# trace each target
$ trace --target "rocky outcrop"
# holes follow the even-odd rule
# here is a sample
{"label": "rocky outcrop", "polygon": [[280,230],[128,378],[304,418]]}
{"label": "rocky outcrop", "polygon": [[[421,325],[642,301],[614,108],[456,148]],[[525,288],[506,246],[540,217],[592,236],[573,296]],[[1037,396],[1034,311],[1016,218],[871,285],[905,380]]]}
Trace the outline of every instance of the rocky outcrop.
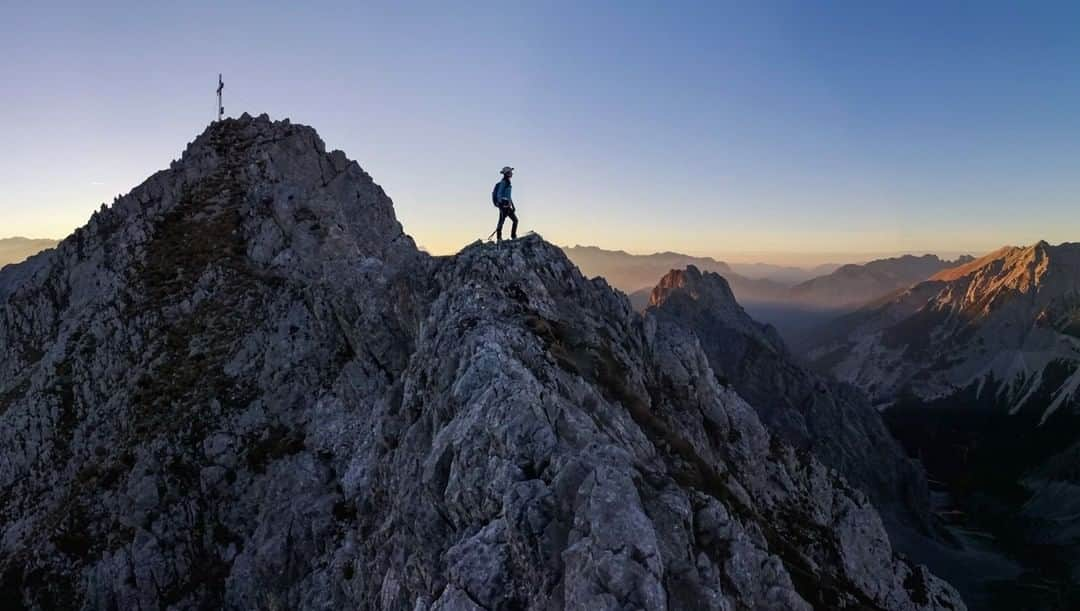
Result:
{"label": "rocky outcrop", "polygon": [[679,325],[641,316],[602,280],[587,280],[559,250],[535,235],[502,246],[475,243],[453,257],[429,258],[404,234],[383,191],[340,151],[327,153],[311,128],[245,116],[216,123],[190,145],[181,159],[101,212],[56,249],[0,273],[0,388],[0,595],[24,608],[670,609],[961,609],[964,605],[950,586],[893,554],[876,510],[832,470],[769,435],[750,406],[718,382],[699,343]]}
{"label": "rocky outcrop", "polygon": [[840,471],[849,482],[866,492],[889,520],[928,532],[931,527],[926,479],[919,464],[906,456],[867,399],[855,389],[802,368],[773,328],[754,321],[740,306],[725,279],[714,273],[702,273],[693,266],[667,273],[652,291],[647,315],[685,326],[700,342],[720,383],[730,386],[753,406],[771,432],[795,447],[811,453],[827,465]]}

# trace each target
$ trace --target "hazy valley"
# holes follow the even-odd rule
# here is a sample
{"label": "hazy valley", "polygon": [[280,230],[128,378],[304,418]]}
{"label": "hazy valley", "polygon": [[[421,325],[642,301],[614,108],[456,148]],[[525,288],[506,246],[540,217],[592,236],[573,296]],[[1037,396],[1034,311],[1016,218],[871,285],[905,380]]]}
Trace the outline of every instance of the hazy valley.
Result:
{"label": "hazy valley", "polygon": [[50,239],[31,239],[20,237],[11,237],[7,238],[0,238],[0,268],[8,264],[20,262],[33,255],[43,250],[54,247],[58,242]]}
{"label": "hazy valley", "polygon": [[639,255],[590,247],[577,246],[564,248],[570,258],[588,275],[603,276],[615,287],[627,293],[635,307],[642,311],[647,305],[655,280],[670,270],[694,266],[704,272],[714,272],[723,275],[741,306],[758,320],[775,326],[790,344],[802,346],[806,337],[827,322],[928,278],[939,271],[970,261],[971,257],[965,256],[951,262],[932,255],[906,255],[858,264],[832,264],[804,269],[763,264],[730,264],[710,258],[689,256],[673,252]]}

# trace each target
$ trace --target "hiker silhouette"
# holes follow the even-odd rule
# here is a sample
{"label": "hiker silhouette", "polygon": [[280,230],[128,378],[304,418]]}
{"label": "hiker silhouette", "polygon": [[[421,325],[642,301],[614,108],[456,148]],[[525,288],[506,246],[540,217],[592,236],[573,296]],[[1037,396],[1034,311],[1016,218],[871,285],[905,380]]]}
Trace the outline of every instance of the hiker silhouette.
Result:
{"label": "hiker silhouette", "polygon": [[518,220],[511,193],[512,188],[511,179],[515,168],[507,166],[501,170],[502,178],[495,186],[492,193],[493,204],[499,209],[499,218],[495,233],[498,242],[502,242],[502,229],[506,219],[510,218],[512,222],[510,239],[516,239],[516,232],[518,224]]}

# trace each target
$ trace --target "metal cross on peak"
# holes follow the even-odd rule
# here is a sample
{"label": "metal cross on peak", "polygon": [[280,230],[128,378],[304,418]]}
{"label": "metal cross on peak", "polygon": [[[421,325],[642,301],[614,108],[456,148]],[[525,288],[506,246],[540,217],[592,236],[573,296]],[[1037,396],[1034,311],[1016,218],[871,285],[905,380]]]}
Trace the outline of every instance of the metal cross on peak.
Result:
{"label": "metal cross on peak", "polygon": [[224,86],[221,74],[219,72],[219,82],[217,90],[218,101],[217,105],[218,117],[218,121],[222,120],[223,116],[224,110],[222,103],[222,93]]}

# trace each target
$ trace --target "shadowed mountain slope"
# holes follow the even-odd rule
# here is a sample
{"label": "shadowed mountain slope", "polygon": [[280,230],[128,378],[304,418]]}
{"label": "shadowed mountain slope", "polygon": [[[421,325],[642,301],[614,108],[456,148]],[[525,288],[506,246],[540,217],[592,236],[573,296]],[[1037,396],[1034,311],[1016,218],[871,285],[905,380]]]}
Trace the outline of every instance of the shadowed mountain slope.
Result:
{"label": "shadowed mountain slope", "polygon": [[697,336],[716,375],[752,404],[770,430],[795,447],[809,451],[864,490],[893,519],[928,530],[929,522],[926,481],[918,464],[906,457],[901,447],[893,439],[866,397],[854,388],[831,380],[801,367],[772,327],[755,322],[740,306],[724,278],[692,267],[667,273],[653,289],[648,313],[684,326]]}
{"label": "shadowed mountain slope", "polygon": [[920,456],[931,474],[958,507],[967,527],[985,531],[1025,566],[1025,576],[997,596],[1003,610],[1019,604],[1038,609],[1073,608],[1080,603],[1080,520],[1072,509],[1080,505],[1080,492],[1073,467],[1080,431],[1080,244],[1067,243],[1054,246],[1041,242],[1028,247],[1007,247],[953,269],[943,270],[927,281],[836,322],[809,353],[816,366],[863,388],[883,408],[886,421],[912,454]]}

